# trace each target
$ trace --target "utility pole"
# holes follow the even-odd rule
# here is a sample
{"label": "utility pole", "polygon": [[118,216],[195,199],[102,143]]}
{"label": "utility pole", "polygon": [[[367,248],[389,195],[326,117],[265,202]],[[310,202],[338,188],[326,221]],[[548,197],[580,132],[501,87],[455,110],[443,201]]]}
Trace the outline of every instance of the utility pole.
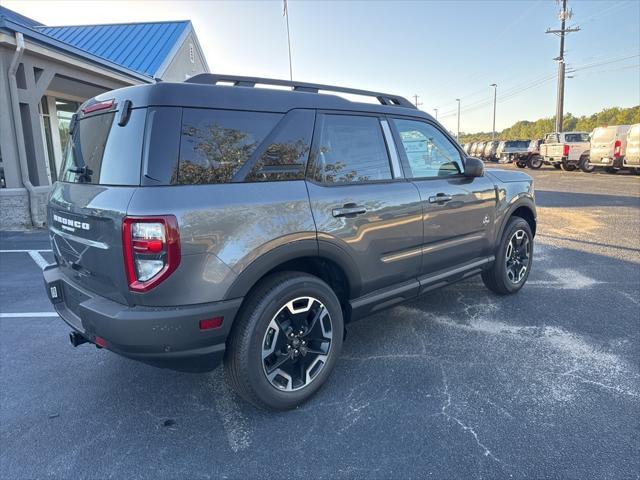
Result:
{"label": "utility pole", "polygon": [[564,93],[565,70],[564,51],[564,43],[566,34],[579,31],[581,27],[572,27],[566,28],[566,20],[572,17],[572,12],[567,10],[567,0],[562,0],[562,10],[560,11],[559,18],[561,22],[561,28],[558,30],[547,29],[546,33],[551,33],[560,37],[560,49],[559,56],[553,60],[558,60],[557,102],[556,109],[556,131],[561,132],[563,128],[563,115]]}
{"label": "utility pole", "polygon": [[456,140],[460,139],[459,138],[460,128],[460,99],[458,98],[456,98],[457,104],[457,131]]}
{"label": "utility pole", "polygon": [[417,109],[418,108],[422,105],[422,103],[418,101],[419,97],[416,93],[413,97],[414,98],[414,102]]}
{"label": "utility pole", "polygon": [[435,114],[435,118],[437,121],[438,117],[438,108],[434,108]]}
{"label": "utility pole", "polygon": [[497,84],[494,83],[489,86],[494,87],[494,91],[493,112],[493,123],[492,136],[492,140],[495,140],[496,128],[495,129],[496,111],[496,106],[497,88]]}

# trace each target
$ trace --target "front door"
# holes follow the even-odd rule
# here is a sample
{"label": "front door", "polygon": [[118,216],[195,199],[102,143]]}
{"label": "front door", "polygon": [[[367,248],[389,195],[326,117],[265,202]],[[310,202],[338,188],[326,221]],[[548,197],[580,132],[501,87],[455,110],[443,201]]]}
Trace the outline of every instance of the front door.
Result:
{"label": "front door", "polygon": [[493,182],[485,177],[468,178],[464,176],[463,154],[457,145],[435,124],[414,119],[394,118],[392,122],[398,142],[402,147],[400,152],[406,176],[412,178],[420,193],[423,209],[424,237],[422,251],[421,276],[426,277],[448,270],[481,261],[491,254],[490,233],[494,221],[496,198]]}
{"label": "front door", "polygon": [[389,132],[386,124],[377,115],[332,113],[318,113],[314,137],[314,151],[308,177],[308,188],[311,206],[318,233],[320,251],[338,248],[348,256],[360,278],[360,285],[355,286],[354,297],[404,282],[415,282],[420,269],[421,246],[423,236],[421,200],[416,186],[404,179],[395,149],[388,150],[383,127]]}

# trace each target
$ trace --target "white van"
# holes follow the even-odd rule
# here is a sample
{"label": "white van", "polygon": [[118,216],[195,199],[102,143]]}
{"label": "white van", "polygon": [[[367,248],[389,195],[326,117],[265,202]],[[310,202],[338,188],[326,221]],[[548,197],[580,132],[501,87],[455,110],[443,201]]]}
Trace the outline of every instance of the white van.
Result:
{"label": "white van", "polygon": [[604,167],[607,172],[611,173],[615,173],[621,168],[627,145],[627,134],[630,129],[630,125],[620,125],[618,126],[608,126],[595,128],[591,135],[589,165],[591,167]]}
{"label": "white van", "polygon": [[633,169],[636,174],[640,174],[640,124],[633,124],[629,130],[627,136],[627,140],[625,156],[623,162],[623,167]]}

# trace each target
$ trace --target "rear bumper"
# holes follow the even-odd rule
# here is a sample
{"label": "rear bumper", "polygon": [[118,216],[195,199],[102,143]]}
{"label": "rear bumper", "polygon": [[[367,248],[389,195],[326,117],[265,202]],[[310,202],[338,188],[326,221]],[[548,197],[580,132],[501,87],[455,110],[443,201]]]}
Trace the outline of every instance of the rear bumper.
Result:
{"label": "rear bumper", "polygon": [[[104,339],[107,349],[126,357],[164,368],[194,372],[211,370],[221,363],[225,349],[225,342],[243,298],[211,303],[176,307],[152,307],[123,305],[90,292],[68,281],[56,265],[46,267],[43,274],[47,293],[56,311],[71,328],[93,343],[99,338]],[[198,321],[214,317],[225,317],[220,328],[201,331]],[[56,287],[57,298],[52,298],[52,287]]]}
{"label": "rear bumper", "polygon": [[611,167],[618,168],[622,167],[622,161],[623,161],[622,157],[611,158],[604,157],[600,158],[589,158],[589,165],[597,167]]}
{"label": "rear bumper", "polygon": [[623,166],[633,168],[640,168],[640,159],[631,159],[633,160],[627,159],[625,156],[625,158],[623,161]]}

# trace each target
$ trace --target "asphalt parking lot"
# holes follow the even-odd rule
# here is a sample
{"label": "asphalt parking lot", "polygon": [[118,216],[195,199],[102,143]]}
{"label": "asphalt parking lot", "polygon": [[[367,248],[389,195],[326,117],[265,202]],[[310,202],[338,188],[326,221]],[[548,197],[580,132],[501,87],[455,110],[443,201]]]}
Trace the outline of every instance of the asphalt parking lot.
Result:
{"label": "asphalt parking lot", "polygon": [[351,324],[338,367],[323,390],[307,404],[293,411],[277,414],[259,411],[244,403],[226,388],[221,369],[202,375],[177,373],[142,365],[88,345],[73,349],[68,343],[68,327],[52,313],[41,282],[41,264],[52,260],[47,239],[43,232],[1,234],[0,247],[0,478],[327,478],[639,478],[640,467],[640,176],[572,173],[546,168],[528,172],[535,177],[539,219],[533,269],[527,285],[516,296],[498,297],[486,290],[478,278],[463,282]]}

